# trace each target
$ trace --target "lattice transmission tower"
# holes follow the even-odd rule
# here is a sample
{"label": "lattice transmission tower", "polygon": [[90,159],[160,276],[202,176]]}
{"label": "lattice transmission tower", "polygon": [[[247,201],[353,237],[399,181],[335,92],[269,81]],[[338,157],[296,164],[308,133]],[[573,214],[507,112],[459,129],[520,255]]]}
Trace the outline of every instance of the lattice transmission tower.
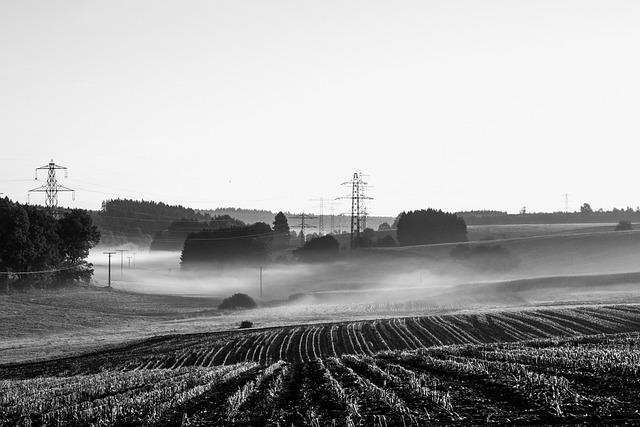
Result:
{"label": "lattice transmission tower", "polygon": [[57,217],[58,215],[58,192],[72,192],[72,197],[75,201],[75,190],[63,186],[58,183],[56,177],[56,170],[65,170],[65,179],[68,174],[66,167],[56,165],[52,159],[49,164],[35,169],[36,172],[35,179],[38,180],[38,170],[47,170],[47,179],[46,183],[39,187],[29,190],[29,193],[34,192],[45,192],[45,207],[52,216]]}
{"label": "lattice transmission tower", "polygon": [[355,172],[351,180],[341,184],[351,186],[351,195],[342,197],[351,200],[351,228],[350,245],[353,249],[355,242],[359,241],[361,231],[363,230],[366,224],[367,211],[365,205],[365,200],[373,199],[365,195],[365,191],[367,187],[367,183],[362,180],[363,174]]}
{"label": "lattice transmission tower", "polygon": [[304,232],[306,228],[314,228],[317,226],[310,225],[307,220],[316,219],[318,218],[312,215],[308,214],[307,213],[306,215],[304,211],[299,215],[295,215],[290,217],[290,218],[295,219],[299,219],[301,220],[300,224],[294,225],[292,226],[295,227],[299,227],[300,229],[300,235],[301,235],[300,239],[303,243],[304,242],[305,236]]}
{"label": "lattice transmission tower", "polygon": [[323,236],[324,234],[324,199],[325,198],[321,197],[318,199],[312,199],[312,201],[318,201],[319,203],[319,207],[318,226],[318,232],[319,236]]}

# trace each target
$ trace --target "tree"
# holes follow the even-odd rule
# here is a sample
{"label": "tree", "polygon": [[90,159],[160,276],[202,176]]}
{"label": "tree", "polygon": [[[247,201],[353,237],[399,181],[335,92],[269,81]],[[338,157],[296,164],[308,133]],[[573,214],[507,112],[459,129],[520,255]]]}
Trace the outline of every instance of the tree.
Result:
{"label": "tree", "polygon": [[72,280],[89,280],[93,272],[90,264],[83,260],[88,256],[89,249],[99,242],[100,236],[89,215],[86,211],[78,209],[66,213],[58,221],[41,207],[16,204],[6,198],[0,200],[0,270],[14,274],[18,283],[30,283],[45,286],[55,283],[65,284]]}
{"label": "tree", "polygon": [[272,230],[268,224],[259,222],[251,225],[214,230],[204,230],[197,233],[192,233],[187,236],[181,256],[181,266],[184,270],[190,266],[199,265],[227,263],[260,263],[266,261],[271,246]]}
{"label": "tree", "polygon": [[299,261],[304,262],[328,262],[335,259],[339,251],[339,243],[333,236],[329,235],[315,238],[306,242],[303,247],[296,249],[293,253],[297,256]]}
{"label": "tree", "polygon": [[252,309],[257,307],[257,303],[249,296],[243,293],[236,293],[230,297],[223,300],[223,301],[218,307],[219,310],[227,310],[231,309],[235,310],[240,309]]}
{"label": "tree", "polygon": [[61,239],[60,243],[62,252],[66,260],[71,264],[76,264],[88,257],[90,249],[99,243],[100,239],[100,234],[97,228],[92,222],[91,218],[85,209],[74,209],[69,212],[65,213],[62,218],[58,221],[58,233]]}
{"label": "tree", "polygon": [[274,233],[276,233],[284,235],[289,236],[290,232],[290,228],[289,227],[287,218],[284,213],[281,211],[276,214],[273,224],[274,225],[273,229]]}
{"label": "tree", "polygon": [[381,247],[397,247],[398,245],[391,235],[386,235],[386,236],[382,238],[378,237],[376,241],[376,246]]}
{"label": "tree", "polygon": [[580,208],[580,212],[584,214],[589,214],[593,213],[593,210],[589,203],[584,203]]}
{"label": "tree", "polygon": [[375,231],[371,228],[367,227],[361,232],[359,236],[355,238],[353,243],[353,247],[359,248],[363,248],[377,246],[374,240],[375,236]]}
{"label": "tree", "polygon": [[90,249],[99,243],[100,239],[100,234],[96,226],[93,225],[91,217],[86,210],[78,209],[74,209],[69,212],[65,213],[62,218],[58,221],[58,233],[60,237],[60,249],[64,259],[63,264],[68,268],[60,270],[59,277],[62,279],[77,279],[88,283],[93,273],[92,264],[84,260],[88,257]]}
{"label": "tree", "polygon": [[438,243],[461,242],[467,241],[467,227],[464,219],[453,213],[447,213],[440,210],[431,209],[405,212],[400,214],[397,226],[397,237],[398,241],[401,246],[432,244]]}
{"label": "tree", "polygon": [[392,229],[388,222],[383,222],[383,223],[379,225],[378,230],[379,231],[387,231]]}
{"label": "tree", "polygon": [[33,250],[29,232],[30,225],[27,213],[20,205],[12,203],[8,198],[0,199],[0,261],[3,267],[10,271],[27,271],[29,268],[30,258],[30,254]]}
{"label": "tree", "polygon": [[281,210],[275,216],[273,224],[274,244],[275,247],[278,248],[288,247],[290,244],[291,234],[287,218]]}

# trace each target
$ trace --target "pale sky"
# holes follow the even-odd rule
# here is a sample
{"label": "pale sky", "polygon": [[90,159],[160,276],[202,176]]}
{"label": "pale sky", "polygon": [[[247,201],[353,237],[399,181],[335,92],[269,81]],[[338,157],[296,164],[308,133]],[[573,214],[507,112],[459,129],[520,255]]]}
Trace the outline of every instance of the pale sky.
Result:
{"label": "pale sky", "polygon": [[[640,193],[637,189],[640,130],[640,2],[575,0],[440,1],[169,0],[67,1],[0,0],[0,191],[13,200],[26,203],[28,190],[45,183],[46,173],[34,182],[35,169],[51,161],[68,168],[68,178],[59,172],[59,184],[76,189],[75,202],[68,193],[60,193],[59,205],[98,210],[103,199],[126,198],[162,201],[197,208],[235,207],[317,213],[320,196],[327,200],[350,194],[345,182],[356,172],[366,173],[369,214],[394,216],[403,211],[432,207],[449,211],[480,209],[544,211],[563,211],[566,193],[573,211],[586,201],[595,209],[640,205]],[[30,203],[44,204],[44,193],[34,193]],[[347,211],[347,200],[334,209]]]}

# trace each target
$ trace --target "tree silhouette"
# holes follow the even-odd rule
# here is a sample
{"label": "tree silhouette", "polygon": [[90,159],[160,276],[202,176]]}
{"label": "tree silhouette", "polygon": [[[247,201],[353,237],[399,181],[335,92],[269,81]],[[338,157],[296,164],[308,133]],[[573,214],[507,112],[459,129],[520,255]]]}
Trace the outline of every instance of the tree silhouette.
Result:
{"label": "tree silhouette", "polygon": [[328,262],[335,259],[339,251],[339,243],[333,236],[329,235],[315,238],[308,241],[300,248],[296,249],[293,253],[297,256],[299,261],[304,262]]}
{"label": "tree silhouette", "polygon": [[6,198],[0,200],[0,271],[12,272],[16,283],[30,283],[44,287],[54,284],[64,284],[74,280],[88,281],[93,273],[91,265],[84,260],[88,255],[89,249],[99,243],[100,235],[86,210],[76,209],[66,212],[58,221],[41,207],[14,203]]}
{"label": "tree silhouette", "polygon": [[463,242],[467,241],[467,228],[464,219],[452,213],[447,213],[440,210],[429,209],[425,210],[404,212],[399,215],[397,226],[397,237],[398,241],[401,246],[430,244],[456,242]]}
{"label": "tree silhouette", "polygon": [[246,294],[242,293],[237,293],[229,297],[224,299],[222,303],[218,307],[219,310],[223,310],[252,309],[257,307],[255,300]]}
{"label": "tree silhouette", "polygon": [[284,213],[281,211],[276,214],[273,224],[274,242],[274,246],[280,248],[290,246],[291,234],[287,218]]}
{"label": "tree silhouette", "polygon": [[580,212],[586,214],[594,213],[593,212],[593,210],[589,203],[584,203],[580,208]]}
{"label": "tree silhouette", "polygon": [[233,227],[216,230],[205,230],[187,235],[181,257],[181,265],[183,269],[198,265],[229,263],[258,263],[266,261],[271,244],[272,231],[269,225],[265,223],[257,223],[241,227]]}

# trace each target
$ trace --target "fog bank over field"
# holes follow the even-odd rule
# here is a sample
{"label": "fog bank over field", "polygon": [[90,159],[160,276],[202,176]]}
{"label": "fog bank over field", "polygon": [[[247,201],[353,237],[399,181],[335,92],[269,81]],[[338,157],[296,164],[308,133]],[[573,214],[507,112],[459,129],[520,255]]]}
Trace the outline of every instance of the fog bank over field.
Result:
{"label": "fog bank over field", "polygon": [[[366,258],[325,264],[309,264],[295,263],[283,264],[273,263],[248,266],[232,265],[180,271],[179,252],[137,252],[135,269],[129,264],[125,254],[124,266],[121,271],[119,254],[113,256],[111,262],[111,286],[117,289],[146,293],[222,297],[238,292],[246,293],[257,299],[260,297],[260,271],[262,266],[263,300],[288,299],[292,294],[311,293],[337,294],[345,291],[358,292],[374,290],[384,292],[406,288],[419,289],[427,291],[440,289],[444,284],[452,282],[449,278],[432,274],[425,270],[419,270],[414,259],[386,262],[384,267]],[[95,265],[94,281],[100,285],[107,286],[108,274],[108,259],[101,249],[90,254],[89,261]]]}
{"label": "fog bank over field", "polygon": [[[468,247],[483,245],[505,249],[501,254],[475,259],[456,259],[450,255],[457,244],[449,244],[377,249],[367,249],[345,252],[341,261],[329,264],[275,263],[246,266],[228,266],[211,269],[180,271],[180,252],[137,252],[133,269],[132,249],[124,253],[122,273],[120,267],[120,252],[112,257],[112,286],[117,289],[136,292],[215,297],[220,298],[242,291],[261,301],[288,300],[294,304],[387,304],[435,306],[490,304],[494,302],[515,303],[526,301],[552,300],[553,289],[559,288],[558,297],[569,294],[577,299],[582,291],[589,299],[596,292],[611,290],[635,294],[635,287],[627,287],[637,281],[633,274],[622,279],[615,274],[640,271],[640,232],[577,231],[551,235],[514,238],[469,243]],[[107,258],[102,249],[95,249],[89,257],[95,268],[94,280],[99,284],[107,285]],[[584,275],[601,275],[600,279],[591,282],[578,278]],[[262,298],[260,298],[260,267],[262,267]],[[494,287],[481,285],[494,282],[502,282]],[[536,279],[523,288],[522,281]],[[574,277],[569,282],[557,277]]]}

